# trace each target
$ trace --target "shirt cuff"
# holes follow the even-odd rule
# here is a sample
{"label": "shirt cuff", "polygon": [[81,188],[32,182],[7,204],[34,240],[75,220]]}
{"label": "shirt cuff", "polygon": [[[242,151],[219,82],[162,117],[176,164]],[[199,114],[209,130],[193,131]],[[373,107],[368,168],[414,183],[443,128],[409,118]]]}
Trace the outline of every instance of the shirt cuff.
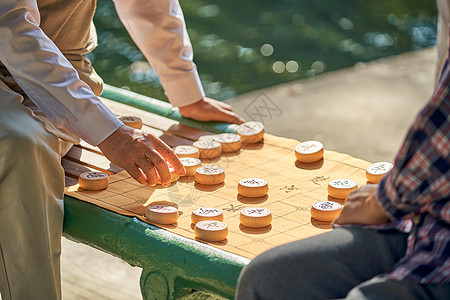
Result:
{"label": "shirt cuff", "polygon": [[377,196],[384,211],[390,216],[391,220],[400,220],[404,218],[408,213],[403,211],[396,206],[395,207],[395,203],[399,203],[399,200],[394,182],[395,179],[394,172],[391,171],[390,173],[383,177],[379,184],[377,192]]}
{"label": "shirt cuff", "polygon": [[124,125],[107,107],[102,104],[100,105],[96,105],[95,107],[85,114],[83,118],[78,120],[78,121],[75,125],[80,133],[80,137],[88,143],[94,146],[96,146],[119,128]]}
{"label": "shirt cuff", "polygon": [[178,79],[167,81],[162,80],[162,84],[166,94],[169,100],[173,106],[180,107],[186,106],[194,103],[200,100],[205,97],[205,94],[198,74],[196,70],[194,70],[190,72],[189,71],[188,75]]}

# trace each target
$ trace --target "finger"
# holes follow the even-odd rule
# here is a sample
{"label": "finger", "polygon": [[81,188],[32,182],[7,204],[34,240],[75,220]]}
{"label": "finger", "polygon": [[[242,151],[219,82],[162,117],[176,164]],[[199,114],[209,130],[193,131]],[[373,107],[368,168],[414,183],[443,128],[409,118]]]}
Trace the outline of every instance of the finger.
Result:
{"label": "finger", "polygon": [[345,221],[345,217],[343,215],[343,211],[341,211],[341,215],[340,213],[336,219],[333,219],[335,220],[331,223],[338,225],[342,225],[346,223],[343,222]]}
{"label": "finger", "polygon": [[186,174],[186,171],[178,156],[174,153],[172,149],[169,150],[171,151],[164,153],[163,157],[168,161],[173,168],[175,173],[182,176]]}
{"label": "finger", "polygon": [[241,124],[245,122],[245,119],[244,119],[237,114],[235,114],[235,119],[230,122],[231,123],[240,125]]}
{"label": "finger", "polygon": [[171,175],[168,166],[166,162],[159,152],[155,150],[146,153],[146,156],[156,168],[161,180],[161,185],[166,186],[170,185],[171,177]]}
{"label": "finger", "polygon": [[218,101],[219,103],[218,105],[223,109],[225,110],[232,111],[234,110],[232,109],[231,105]]}
{"label": "finger", "polygon": [[342,225],[352,223],[356,222],[355,221],[353,215],[352,217],[352,212],[353,210],[350,204],[346,206],[344,206],[340,214],[333,222],[333,224]]}
{"label": "finger", "polygon": [[349,193],[345,201],[347,203],[356,202],[354,201],[359,201],[363,200],[366,196],[358,190],[354,190]]}
{"label": "finger", "polygon": [[216,120],[218,120],[230,123],[239,124],[241,124],[245,121],[241,117],[234,112],[226,110],[223,109],[219,107],[217,111],[215,113]]}
{"label": "finger", "polygon": [[150,161],[145,158],[143,158],[138,161],[136,165],[142,170],[145,175],[146,175],[148,184],[152,186],[156,185],[160,178],[154,166]]}
{"label": "finger", "polygon": [[367,197],[354,202],[346,203],[342,210],[341,214],[336,219],[334,223],[339,225],[346,224],[358,224],[371,225],[382,224],[388,221],[389,218],[382,208],[378,201],[375,197]]}
{"label": "finger", "polygon": [[364,201],[364,200],[377,192],[377,185],[367,184],[369,185],[364,185],[355,190],[351,191],[348,196],[346,200],[346,203],[360,201]]}
{"label": "finger", "polygon": [[159,139],[155,138],[154,143],[154,147],[166,161],[170,163],[170,165],[174,168],[174,172],[180,175],[185,175],[186,171],[183,165],[176,154],[174,153],[173,149]]}
{"label": "finger", "polygon": [[210,101],[217,105],[218,106],[225,110],[232,111],[233,111],[232,106],[228,104],[221,101],[220,101],[213,99],[208,98],[208,101]]}
{"label": "finger", "polygon": [[137,181],[142,184],[146,184],[147,182],[147,178],[145,174],[135,165],[131,165],[133,166],[124,166],[124,168],[132,178],[133,178]]}

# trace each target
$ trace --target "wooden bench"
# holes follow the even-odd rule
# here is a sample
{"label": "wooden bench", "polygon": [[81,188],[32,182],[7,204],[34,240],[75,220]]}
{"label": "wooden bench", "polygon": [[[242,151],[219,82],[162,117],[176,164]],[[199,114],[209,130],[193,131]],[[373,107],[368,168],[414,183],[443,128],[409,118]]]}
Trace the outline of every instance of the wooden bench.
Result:
{"label": "wooden bench", "polygon": [[[143,299],[214,298],[233,298],[238,276],[242,267],[249,263],[248,259],[172,233],[134,218],[123,216],[88,203],[66,196],[65,205],[64,237],[83,243],[123,259],[131,265],[143,268],[140,283]],[[102,96],[106,105],[118,115],[132,115],[142,117],[144,125],[144,130],[160,138],[170,146],[185,144],[191,144],[200,136],[210,132],[233,132],[233,125],[210,122],[199,122],[182,118],[178,111],[167,103],[117,88],[106,86]],[[62,163],[66,173],[66,186],[76,185],[79,174],[89,170],[99,170],[112,175],[123,170],[110,163],[101,153],[98,148],[83,143],[73,147],[69,153],[63,158]]]}

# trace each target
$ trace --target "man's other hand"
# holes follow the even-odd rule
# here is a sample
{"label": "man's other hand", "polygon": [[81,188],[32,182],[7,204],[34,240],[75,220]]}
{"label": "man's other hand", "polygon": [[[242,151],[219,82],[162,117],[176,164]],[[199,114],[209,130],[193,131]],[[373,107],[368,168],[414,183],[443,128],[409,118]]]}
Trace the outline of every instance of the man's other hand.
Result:
{"label": "man's other hand", "polygon": [[177,174],[181,175],[185,175],[185,170],[182,164],[174,153],[171,148],[158,138],[141,130],[134,129],[125,125],[118,129],[102,142],[98,146],[105,156],[113,163],[123,168],[136,180],[142,184],[147,183],[154,186],[159,180],[164,187],[170,185],[171,175],[166,161],[171,164]]}
{"label": "man's other hand", "polygon": [[233,111],[231,106],[225,103],[212,99],[206,97],[192,104],[185,106],[179,108],[180,112],[183,117],[190,118],[200,121],[216,121],[230,123],[241,124],[245,121],[241,117],[234,112]]}
{"label": "man's other hand", "polygon": [[377,197],[377,192],[378,184],[368,184],[350,193],[347,199],[340,215],[335,219],[334,223],[339,225],[348,224],[377,225],[383,224],[389,221],[389,218],[382,208]]}

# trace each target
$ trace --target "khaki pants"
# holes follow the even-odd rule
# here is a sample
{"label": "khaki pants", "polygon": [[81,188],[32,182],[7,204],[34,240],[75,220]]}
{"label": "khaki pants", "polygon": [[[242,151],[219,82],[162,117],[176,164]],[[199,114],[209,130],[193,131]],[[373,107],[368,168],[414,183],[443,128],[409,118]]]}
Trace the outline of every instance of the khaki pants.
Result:
{"label": "khaki pants", "polygon": [[60,153],[64,152],[57,136],[46,130],[44,124],[35,117],[30,109],[22,103],[22,96],[9,88],[0,80],[0,291],[2,300],[41,299],[61,299],[60,266],[61,242],[63,223],[63,213],[64,171],[60,163]]}

